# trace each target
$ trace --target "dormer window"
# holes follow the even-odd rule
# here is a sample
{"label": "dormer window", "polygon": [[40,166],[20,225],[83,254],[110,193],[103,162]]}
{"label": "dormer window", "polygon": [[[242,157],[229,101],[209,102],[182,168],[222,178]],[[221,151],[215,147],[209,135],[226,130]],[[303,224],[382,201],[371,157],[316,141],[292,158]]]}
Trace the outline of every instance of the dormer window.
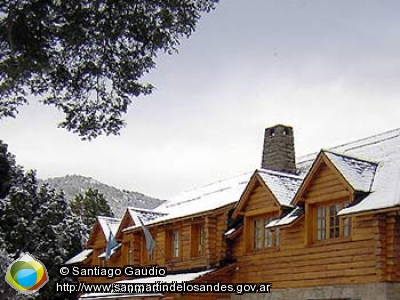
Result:
{"label": "dormer window", "polygon": [[349,237],[351,232],[351,221],[349,217],[340,218],[337,213],[342,209],[347,206],[348,202],[336,202],[338,203],[323,204],[316,206],[315,210],[316,212],[316,240],[319,241],[344,237],[342,238]]}
{"label": "dormer window", "polygon": [[274,229],[266,228],[266,224],[267,225],[272,221],[273,217],[267,216],[269,217],[256,217],[251,219],[252,230],[253,234],[252,249],[254,250],[270,248],[277,247],[279,246],[279,229]]}

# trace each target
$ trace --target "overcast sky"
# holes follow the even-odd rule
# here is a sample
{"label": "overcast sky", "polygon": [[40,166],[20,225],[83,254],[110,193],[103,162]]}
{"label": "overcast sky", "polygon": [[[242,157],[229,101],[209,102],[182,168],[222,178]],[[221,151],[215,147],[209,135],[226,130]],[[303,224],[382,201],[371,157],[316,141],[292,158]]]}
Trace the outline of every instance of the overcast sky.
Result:
{"label": "overcast sky", "polygon": [[179,53],[172,56],[160,55],[156,69],[145,78],[157,87],[152,95],[134,100],[126,118],[127,126],[119,136],[102,137],[92,142],[83,142],[76,136],[56,126],[62,116],[53,108],[33,103],[21,110],[17,118],[0,121],[0,136],[9,146],[9,150],[17,156],[17,162],[27,168],[37,169],[40,178],[77,174],[89,176],[108,184],[166,199],[184,190],[252,170],[260,166],[264,128],[279,123],[293,125],[297,155],[302,155],[332,146],[400,127],[400,1],[336,0],[295,1],[285,0],[222,0],[215,11],[203,17],[192,37],[182,42]]}

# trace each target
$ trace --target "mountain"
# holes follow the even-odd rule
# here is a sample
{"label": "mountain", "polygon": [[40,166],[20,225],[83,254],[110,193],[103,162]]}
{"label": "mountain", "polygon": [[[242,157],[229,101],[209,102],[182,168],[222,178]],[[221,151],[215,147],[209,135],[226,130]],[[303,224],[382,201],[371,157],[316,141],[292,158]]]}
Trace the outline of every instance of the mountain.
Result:
{"label": "mountain", "polygon": [[97,190],[104,195],[113,212],[116,217],[122,217],[123,214],[128,206],[151,209],[156,207],[165,201],[136,192],[123,190],[117,188],[100,182],[92,178],[78,175],[66,175],[68,176],[49,178],[41,182],[47,183],[55,189],[64,191],[66,198],[69,200],[73,199],[78,193],[85,193],[89,188]]}

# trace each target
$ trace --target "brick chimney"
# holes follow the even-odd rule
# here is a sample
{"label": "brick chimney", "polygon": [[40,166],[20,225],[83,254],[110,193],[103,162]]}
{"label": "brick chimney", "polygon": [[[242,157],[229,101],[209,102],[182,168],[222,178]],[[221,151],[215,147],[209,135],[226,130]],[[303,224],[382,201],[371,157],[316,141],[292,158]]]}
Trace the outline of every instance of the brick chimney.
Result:
{"label": "brick chimney", "polygon": [[293,131],[292,127],[279,124],[269,128],[265,129],[264,143],[261,168],[263,168],[282,172],[286,172],[294,174],[296,173],[295,153],[294,144],[294,140]]}

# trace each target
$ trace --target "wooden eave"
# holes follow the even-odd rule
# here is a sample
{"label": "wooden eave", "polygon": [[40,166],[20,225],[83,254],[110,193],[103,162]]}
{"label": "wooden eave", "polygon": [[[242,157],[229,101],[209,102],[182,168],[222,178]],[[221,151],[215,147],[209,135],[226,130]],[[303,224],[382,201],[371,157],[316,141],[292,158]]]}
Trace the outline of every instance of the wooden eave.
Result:
{"label": "wooden eave", "polygon": [[243,214],[243,211],[242,211],[249,200],[252,192],[257,186],[259,184],[264,187],[267,191],[272,197],[273,200],[279,209],[280,209],[282,205],[278,201],[273,193],[261,177],[257,174],[257,169],[252,176],[244,191],[241,196],[237,205],[232,214],[232,218],[235,219],[239,217],[239,215]]}
{"label": "wooden eave", "polygon": [[351,185],[345,178],[343,175],[329,159],[325,154],[323,150],[321,150],[302,183],[295,196],[292,202],[293,205],[295,206],[304,200],[303,196],[304,194],[312,183],[313,179],[315,178],[316,174],[319,170],[323,163],[333,172],[337,175],[337,177],[342,183],[352,196],[355,192],[354,188]]}

